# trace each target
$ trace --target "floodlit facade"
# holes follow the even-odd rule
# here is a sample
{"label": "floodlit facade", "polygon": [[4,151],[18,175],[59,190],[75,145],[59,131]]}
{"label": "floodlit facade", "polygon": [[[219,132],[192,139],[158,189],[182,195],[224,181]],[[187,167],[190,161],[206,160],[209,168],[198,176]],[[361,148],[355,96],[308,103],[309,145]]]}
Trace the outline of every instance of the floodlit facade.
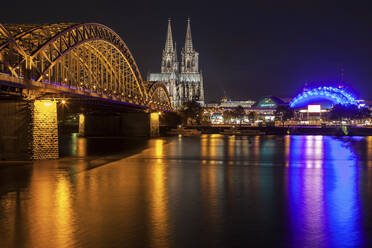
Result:
{"label": "floodlit facade", "polygon": [[199,102],[200,104],[204,105],[204,97],[203,78],[202,74],[199,70],[199,53],[194,49],[192,40],[191,31],[190,19],[187,20],[187,29],[184,48],[182,48],[181,55],[181,62],[178,61],[176,45],[173,40],[170,18],[168,21],[168,28],[165,45],[162,56],[161,67],[161,73],[150,73],[147,81],[160,81],[165,83],[169,93],[172,105],[174,108],[179,109],[185,102],[194,100]]}

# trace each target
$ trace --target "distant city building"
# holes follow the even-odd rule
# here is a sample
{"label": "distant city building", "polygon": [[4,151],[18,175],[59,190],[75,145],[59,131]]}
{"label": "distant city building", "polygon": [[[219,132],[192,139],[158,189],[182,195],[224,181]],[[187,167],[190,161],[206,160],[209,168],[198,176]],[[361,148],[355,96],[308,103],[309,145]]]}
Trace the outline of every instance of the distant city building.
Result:
{"label": "distant city building", "polygon": [[150,73],[147,81],[161,81],[165,83],[168,90],[173,107],[179,109],[185,102],[194,100],[204,105],[204,98],[203,79],[202,74],[199,70],[199,53],[194,50],[191,33],[190,19],[187,20],[187,28],[185,41],[185,45],[181,52],[181,62],[180,67],[177,57],[177,50],[176,45],[173,41],[171,25],[170,18],[168,21],[168,28],[165,45],[162,56],[161,67],[161,73]]}
{"label": "distant city building", "polygon": [[229,101],[221,102],[219,106],[221,107],[230,108],[234,107],[241,106],[245,108],[249,108],[256,102],[252,100],[240,101],[235,101],[227,100]]}
{"label": "distant city building", "polygon": [[264,97],[263,97],[252,106],[253,108],[262,109],[276,110],[277,107],[283,105],[288,105],[289,103],[290,102],[286,99],[288,98],[280,98],[276,96],[266,96]]}
{"label": "distant city building", "polygon": [[250,108],[254,103],[255,105],[255,101],[251,100],[236,100],[236,101],[229,99],[228,98],[225,94],[221,99],[220,102],[217,102],[205,104],[205,107],[210,108],[224,108],[228,109],[238,107],[236,106],[241,106],[244,108]]}
{"label": "distant city building", "polygon": [[278,106],[288,106],[290,100],[287,98],[282,98],[275,96],[265,96],[261,98],[253,105],[252,104],[251,112],[256,112],[259,118],[265,121],[274,121],[275,117],[275,110],[276,112]]}

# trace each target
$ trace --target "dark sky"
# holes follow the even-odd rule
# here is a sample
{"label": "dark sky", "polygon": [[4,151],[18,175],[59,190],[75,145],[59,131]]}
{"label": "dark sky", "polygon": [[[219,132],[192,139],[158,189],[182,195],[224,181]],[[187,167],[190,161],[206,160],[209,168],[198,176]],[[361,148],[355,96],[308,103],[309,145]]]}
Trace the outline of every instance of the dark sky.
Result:
{"label": "dark sky", "polygon": [[194,46],[200,54],[200,68],[203,70],[207,100],[217,100],[225,90],[231,99],[256,99],[264,95],[272,95],[291,97],[301,90],[306,82],[328,82],[340,80],[340,67],[345,69],[345,82],[362,98],[372,99],[372,13],[368,1],[279,1],[202,1],[128,1],[124,0],[112,1],[107,0],[75,1],[14,1],[1,2],[1,23],[8,23],[98,22],[109,26],[121,36],[131,50],[144,77],[147,73],[160,71],[160,61],[165,39],[168,17],[172,18],[173,33],[179,51],[184,44],[187,17],[191,17],[191,23]]}

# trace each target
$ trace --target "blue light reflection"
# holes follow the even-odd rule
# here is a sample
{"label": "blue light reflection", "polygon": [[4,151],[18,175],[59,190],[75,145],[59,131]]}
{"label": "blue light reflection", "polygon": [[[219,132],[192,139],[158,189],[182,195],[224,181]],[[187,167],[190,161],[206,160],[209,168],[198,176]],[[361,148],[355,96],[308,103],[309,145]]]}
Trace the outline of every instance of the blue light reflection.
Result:
{"label": "blue light reflection", "polygon": [[347,145],[347,141],[328,136],[290,136],[290,142],[288,156],[288,215],[290,220],[291,238],[295,244],[302,244],[298,247],[360,247],[363,241],[360,225],[361,205],[358,193],[359,170],[357,164],[357,157],[350,146]]}

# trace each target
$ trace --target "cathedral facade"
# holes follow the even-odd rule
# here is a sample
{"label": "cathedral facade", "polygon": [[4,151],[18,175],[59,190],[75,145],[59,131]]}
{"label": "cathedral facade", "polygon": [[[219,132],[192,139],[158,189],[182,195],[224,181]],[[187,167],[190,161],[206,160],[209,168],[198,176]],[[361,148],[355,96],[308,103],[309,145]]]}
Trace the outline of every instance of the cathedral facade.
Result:
{"label": "cathedral facade", "polygon": [[180,109],[185,102],[195,100],[204,106],[204,98],[203,79],[202,74],[199,70],[199,53],[194,50],[191,33],[190,18],[187,21],[187,29],[186,33],[185,44],[181,51],[181,62],[179,63],[177,56],[177,50],[176,45],[173,40],[171,25],[171,21],[168,19],[168,27],[165,45],[162,55],[161,68],[161,73],[150,73],[148,77],[148,81],[160,81],[165,83],[168,90],[173,108]]}

